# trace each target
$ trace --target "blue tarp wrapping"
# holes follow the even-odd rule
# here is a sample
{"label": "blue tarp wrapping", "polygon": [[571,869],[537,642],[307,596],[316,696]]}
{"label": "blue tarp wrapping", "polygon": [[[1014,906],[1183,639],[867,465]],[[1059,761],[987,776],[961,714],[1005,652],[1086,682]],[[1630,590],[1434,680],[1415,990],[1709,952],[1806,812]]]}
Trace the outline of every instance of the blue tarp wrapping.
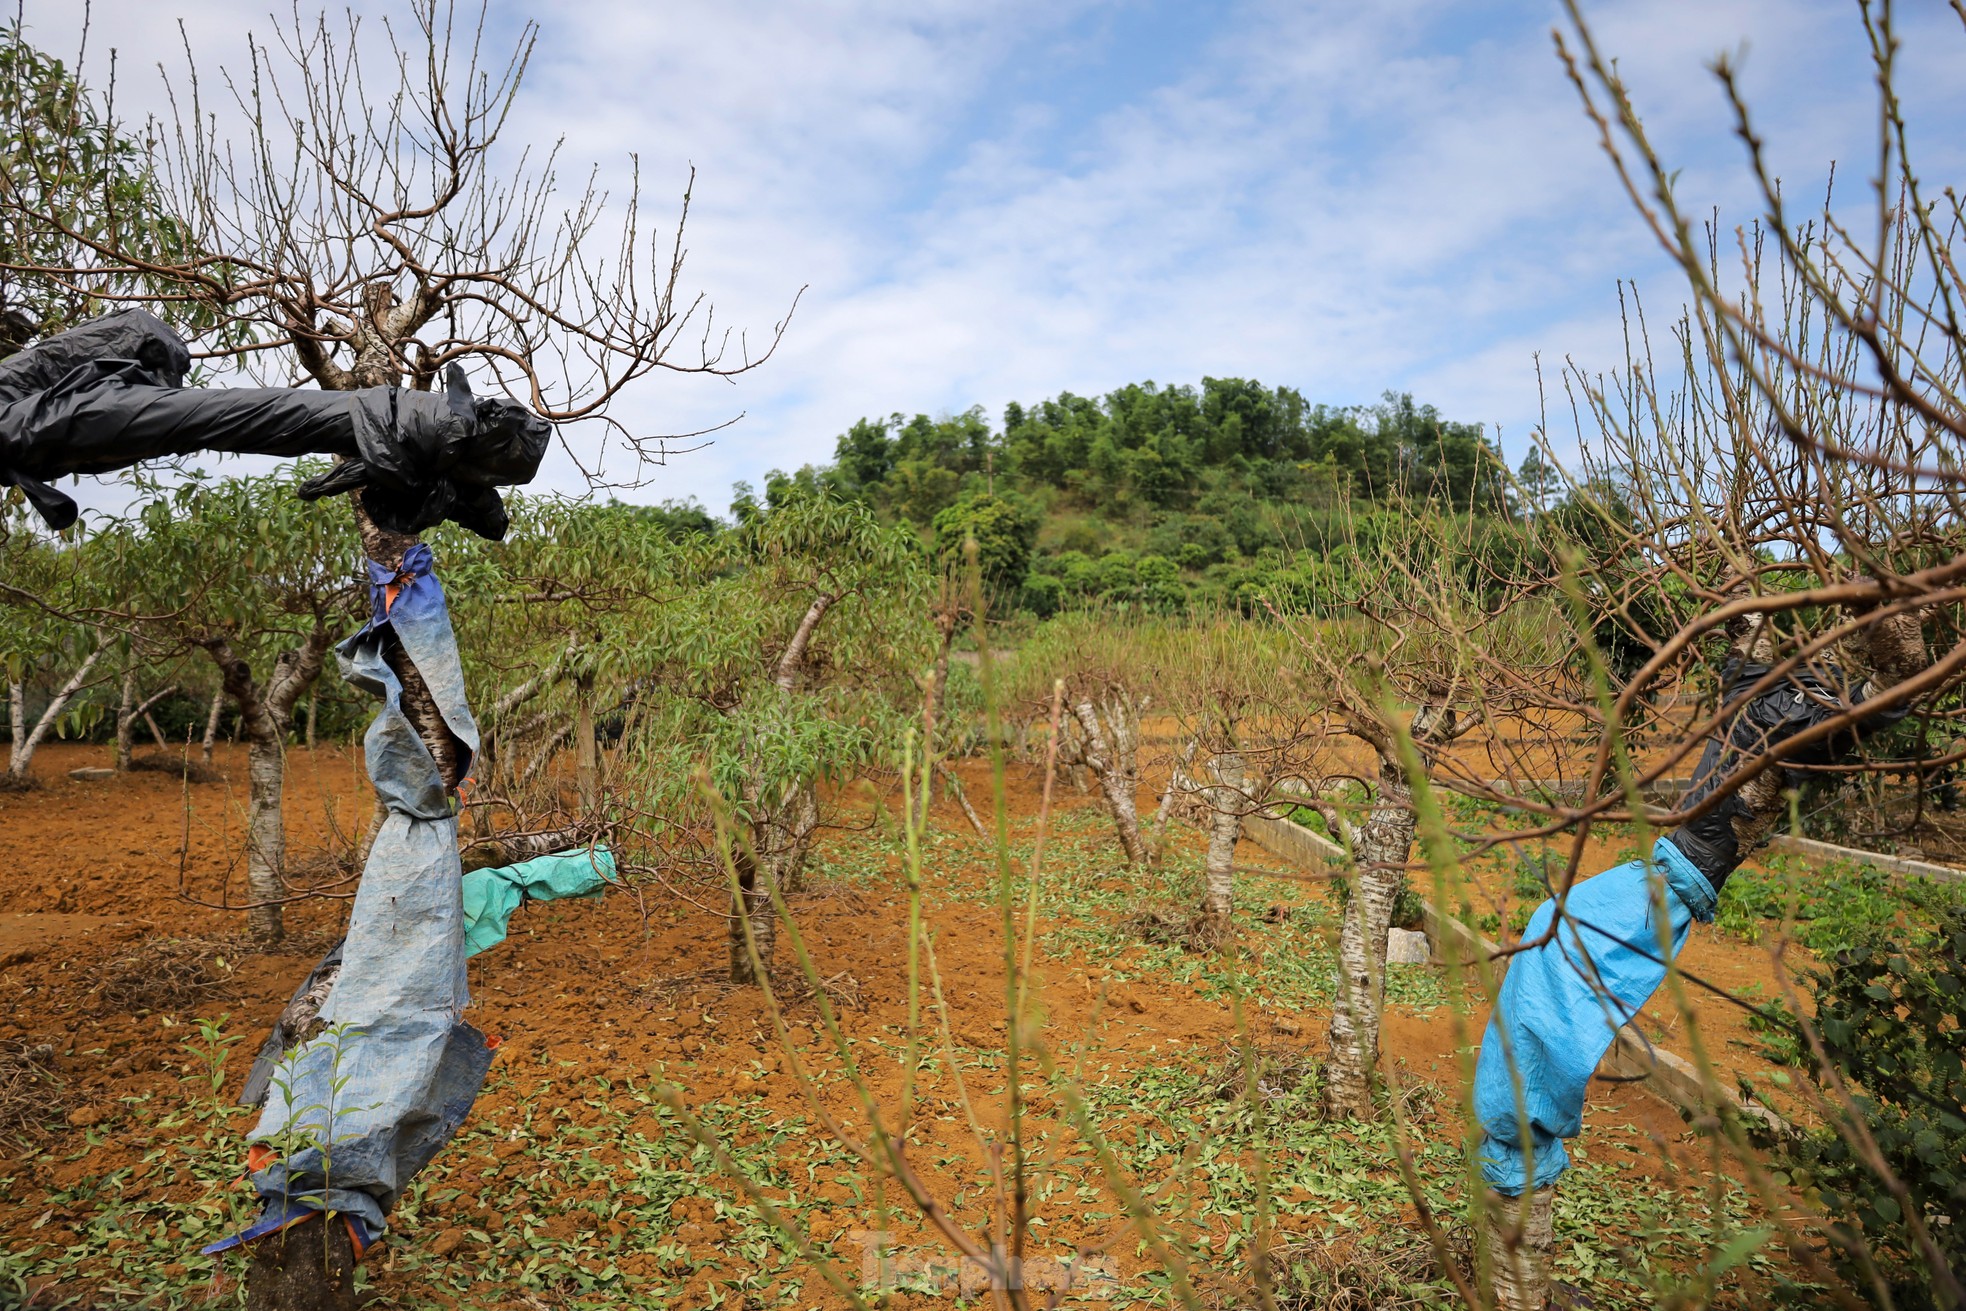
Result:
{"label": "blue tarp wrapping", "polygon": [[510,866],[475,870],[463,876],[462,899],[466,956],[474,956],[505,941],[510,917],[525,900],[544,901],[599,894],[614,875],[613,856],[605,846],[542,856]]}
{"label": "blue tarp wrapping", "polygon": [[[492,1058],[482,1034],[461,1021],[467,1003],[465,937],[456,818],[440,771],[399,704],[402,687],[383,656],[392,633],[421,675],[452,733],[475,756],[480,737],[468,707],[452,628],[428,547],[419,544],[406,555],[401,574],[370,563],[374,618],[336,650],[344,676],[384,702],[365,740],[368,772],[388,813],[368,856],[343,949],[343,967],[319,1015],[327,1030],[280,1060],[252,1141],[268,1144],[283,1156],[253,1175],[253,1185],[273,1209],[298,1200],[361,1220],[371,1235],[379,1233],[403,1186],[457,1130],[476,1096]],[[400,585],[392,605],[384,600],[390,584]]]}
{"label": "blue tarp wrapping", "polygon": [[[1547,943],[1509,958],[1506,977],[1483,1040],[1475,1081],[1475,1109],[1485,1135],[1481,1149],[1484,1179],[1500,1193],[1519,1196],[1532,1179],[1536,1188],[1552,1185],[1570,1163],[1562,1140],[1580,1133],[1586,1086],[1623,1024],[1636,1015],[1664,979],[1668,960],[1682,948],[1693,921],[1711,922],[1717,898],[1711,883],[1667,838],[1659,838],[1650,861],[1632,861],[1575,884],[1566,898],[1564,921]],[[1554,900],[1543,902],[1524,931],[1523,942],[1546,934],[1557,912]],[[1663,910],[1669,955],[1663,956],[1659,909]]]}

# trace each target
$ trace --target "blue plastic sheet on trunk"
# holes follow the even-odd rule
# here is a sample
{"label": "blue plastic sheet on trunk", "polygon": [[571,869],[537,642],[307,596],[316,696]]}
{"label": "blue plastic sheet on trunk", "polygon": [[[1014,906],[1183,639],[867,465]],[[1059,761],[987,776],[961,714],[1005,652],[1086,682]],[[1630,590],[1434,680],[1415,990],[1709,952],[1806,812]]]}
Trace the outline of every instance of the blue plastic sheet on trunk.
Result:
{"label": "blue plastic sheet on trunk", "polygon": [[471,957],[504,941],[511,916],[524,901],[543,901],[599,895],[614,875],[613,856],[605,846],[546,855],[509,866],[475,870],[463,876],[462,897],[466,954]]}
{"label": "blue plastic sheet on trunk", "polygon": [[[1632,861],[1575,884],[1566,898],[1564,920],[1548,942],[1509,958],[1506,977],[1483,1040],[1475,1080],[1475,1110],[1485,1134],[1480,1152],[1485,1180],[1499,1192],[1512,1196],[1553,1184],[1570,1163],[1562,1141],[1579,1133],[1587,1084],[1623,1024],[1636,1015],[1664,979],[1668,961],[1682,948],[1693,921],[1712,922],[1716,898],[1711,882],[1666,838],[1659,838],[1650,861]],[[1539,907],[1521,936],[1525,943],[1544,936],[1556,915],[1553,899]]]}
{"label": "blue plastic sheet on trunk", "polygon": [[297,1202],[359,1218],[375,1235],[407,1182],[457,1130],[474,1102],[492,1057],[483,1035],[460,1018],[468,1002],[464,919],[455,812],[438,767],[400,706],[401,685],[384,658],[387,642],[398,641],[422,677],[453,735],[475,756],[480,737],[468,707],[454,635],[427,545],[411,549],[400,573],[370,563],[373,620],[336,649],[343,676],[383,700],[365,739],[368,772],[388,813],[370,851],[351,914],[340,974],[319,1015],[327,1030],[281,1059],[252,1139],[283,1154],[251,1178],[271,1211]]}

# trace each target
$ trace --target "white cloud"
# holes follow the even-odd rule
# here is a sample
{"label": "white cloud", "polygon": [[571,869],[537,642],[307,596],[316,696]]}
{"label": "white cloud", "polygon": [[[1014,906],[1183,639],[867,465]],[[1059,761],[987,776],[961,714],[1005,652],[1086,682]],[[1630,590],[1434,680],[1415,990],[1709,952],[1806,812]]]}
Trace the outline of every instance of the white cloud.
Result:
{"label": "white cloud", "polygon": [[[1032,0],[763,0],[749,5],[575,0],[541,12],[546,30],[509,137],[542,142],[564,136],[569,161],[599,160],[617,192],[631,152],[662,221],[691,161],[700,169],[690,239],[692,281],[714,297],[722,320],[768,331],[800,286],[811,287],[777,359],[735,384],[656,378],[622,400],[617,416],[638,432],[680,432],[746,413],[712,448],[678,459],[639,495],[695,494],[720,507],[732,479],[830,457],[832,437],[861,415],[1033,400],[1065,388],[1091,394],[1143,377],[1174,383],[1229,373],[1297,386],[1315,401],[1362,402],[1393,386],[1521,438],[1537,415],[1533,357],[1603,359],[1617,348],[1616,279],[1638,278],[1656,314],[1678,300],[1668,266],[1618,190],[1549,44],[1557,7],[1537,0],[1483,6],[1283,0],[1224,6],[1208,34],[1143,82],[1115,33],[1144,41],[1177,10],[1136,0],[1040,4]],[[1620,0],[1591,7],[1602,46],[1616,57],[1693,207],[1746,218],[1752,198],[1707,59],[1748,42],[1744,74],[1780,166],[1812,193],[1829,158],[1858,159],[1872,131],[1869,81],[1855,18],[1842,0]],[[176,51],[171,23],[140,0],[96,0],[96,42],[121,45],[125,104],[141,100],[133,55]],[[1918,109],[1956,124],[1963,94],[1949,80],[1961,37],[1923,16],[1906,59]],[[182,7],[196,49],[233,53],[264,3],[197,0]],[[1956,134],[1929,133],[1940,171],[1959,164]],[[496,26],[508,35],[522,10],[500,3]]]}

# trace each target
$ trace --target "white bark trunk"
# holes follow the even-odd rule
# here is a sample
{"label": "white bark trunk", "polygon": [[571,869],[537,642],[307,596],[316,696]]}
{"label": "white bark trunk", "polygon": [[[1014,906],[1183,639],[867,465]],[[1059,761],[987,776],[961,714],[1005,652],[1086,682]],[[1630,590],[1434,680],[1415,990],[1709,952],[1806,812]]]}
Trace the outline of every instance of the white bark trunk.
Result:
{"label": "white bark trunk", "polygon": [[1380,764],[1378,790],[1372,814],[1353,836],[1357,875],[1343,917],[1340,941],[1340,985],[1331,1020],[1326,1089],[1327,1109],[1334,1115],[1368,1117],[1372,1114],[1371,1088],[1379,1047],[1387,933],[1415,829],[1410,790],[1397,762],[1385,761]]}
{"label": "white bark trunk", "polygon": [[201,746],[201,756],[203,763],[209,765],[212,761],[214,749],[225,701],[225,690],[222,686],[214,692],[209,711]]}
{"label": "white bark trunk", "polygon": [[15,734],[9,761],[9,774],[15,778],[25,777],[34,753],[54,727],[67,704],[82,687],[102,652],[100,647],[88,656],[42,713],[33,728],[24,732],[24,690],[18,684],[10,688],[10,711],[15,717]]}
{"label": "white bark trunk", "polygon": [[1163,828],[1173,813],[1177,795],[1191,787],[1187,772],[1199,745],[1195,739],[1190,739],[1178,756],[1170,772],[1168,782],[1159,799],[1153,823],[1157,833]]}
{"label": "white bark trunk", "polygon": [[283,744],[276,739],[269,741],[256,737],[249,742],[248,856],[247,877],[249,900],[253,903],[249,913],[249,932],[260,943],[276,943],[285,935],[281,903],[286,893],[284,878],[285,840],[283,814],[284,767]]}
{"label": "white bark trunk", "polygon": [[[795,891],[802,878],[806,857],[819,821],[816,787],[810,779],[784,786],[770,803],[748,786],[745,799],[751,816],[750,850],[739,850],[735,863],[738,885],[729,917],[730,978],[735,985],[761,982],[753,966],[744,931],[747,922],[765,971],[769,974],[776,933],[776,911],[770,899],[774,885],[784,892]],[[799,670],[818,626],[842,594],[821,592],[808,607],[775,667],[773,681],[781,697],[790,698],[796,689]],[[760,773],[753,760],[750,773],[755,779]]]}
{"label": "white bark trunk", "polygon": [[599,765],[593,706],[593,681],[590,674],[575,680],[574,735],[577,791],[582,819],[590,818],[599,805]]}
{"label": "white bark trunk", "polygon": [[1137,711],[1124,697],[1108,698],[1105,723],[1090,699],[1080,699],[1072,707],[1085,739],[1081,753],[1082,762],[1093,772],[1104,792],[1126,862],[1138,865],[1147,863],[1147,850],[1140,831],[1135,794],[1137,783]]}
{"label": "white bark trunk", "polygon": [[955,798],[977,837],[985,841],[991,840],[989,830],[969,799],[959,778],[945,768],[938,766],[936,772],[942,781],[946,792]]}
{"label": "white bark trunk", "polygon": [[1553,1187],[1534,1190],[1528,1198],[1497,1198],[1495,1208],[1484,1217],[1481,1236],[1490,1264],[1497,1311],[1545,1311],[1550,1297],[1549,1260],[1553,1243]]}
{"label": "white bark trunk", "polygon": [[135,733],[138,716],[136,706],[136,671],[133,657],[127,662],[122,676],[116,721],[113,767],[119,773],[128,772],[133,754]]}
{"label": "white bark trunk", "polygon": [[9,713],[10,745],[9,774],[17,774],[23,771],[15,769],[15,763],[25,743],[27,732],[25,717],[25,687],[20,681],[9,681]]}
{"label": "white bark trunk", "polygon": [[131,766],[137,725],[144,722],[159,747],[168,751],[169,746],[151,713],[153,707],[177,691],[175,684],[163,689],[140,701],[136,698],[137,681],[133,662],[125,671],[117,715],[115,769],[119,772],[127,772]]}
{"label": "white bark trunk", "polygon": [[1206,790],[1211,816],[1209,841],[1204,866],[1203,917],[1225,929],[1233,910],[1233,869],[1234,849],[1242,830],[1244,795],[1226,781],[1241,777],[1241,763],[1235,755],[1223,755],[1213,763],[1219,783]]}

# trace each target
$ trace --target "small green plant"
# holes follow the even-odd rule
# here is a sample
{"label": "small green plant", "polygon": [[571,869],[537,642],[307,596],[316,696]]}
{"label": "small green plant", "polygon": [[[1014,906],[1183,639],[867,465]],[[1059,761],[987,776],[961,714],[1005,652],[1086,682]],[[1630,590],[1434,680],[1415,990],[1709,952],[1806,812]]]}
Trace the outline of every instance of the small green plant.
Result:
{"label": "small green plant", "polygon": [[238,1034],[225,1034],[222,1029],[230,1015],[222,1013],[216,1020],[202,1018],[194,1019],[197,1035],[181,1044],[195,1061],[195,1073],[186,1079],[204,1083],[215,1098],[222,1090],[226,1075],[226,1063],[231,1047],[241,1039]]}
{"label": "small green plant", "polygon": [[1758,1009],[1747,1012],[1747,1026],[1759,1038],[1759,1053],[1772,1063],[1796,1068],[1805,1064],[1806,1045],[1797,1018],[1782,998],[1775,998],[1761,1003]]}

